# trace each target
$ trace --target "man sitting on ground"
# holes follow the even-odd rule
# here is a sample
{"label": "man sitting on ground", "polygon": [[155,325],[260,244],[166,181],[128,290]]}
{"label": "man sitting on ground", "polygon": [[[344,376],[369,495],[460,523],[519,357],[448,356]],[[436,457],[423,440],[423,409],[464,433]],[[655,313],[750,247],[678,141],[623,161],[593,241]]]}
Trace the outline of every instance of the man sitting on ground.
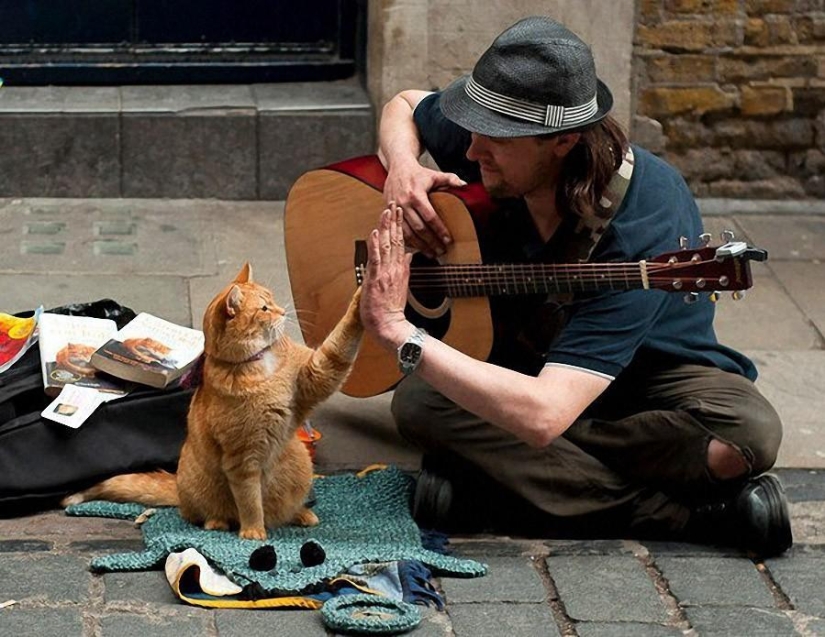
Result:
{"label": "man sitting on ground", "polygon": [[[498,297],[491,301],[497,337],[488,362],[474,360],[416,328],[404,315],[409,269],[404,243],[434,257],[450,247],[449,233],[426,196],[431,190],[479,179],[501,205],[479,237],[484,261],[516,263],[635,262],[678,248],[682,236],[695,245],[703,229],[698,209],[684,180],[666,162],[630,143],[609,113],[613,100],[609,89],[598,79],[590,49],[564,26],[544,16],[521,20],[500,35],[478,61],[471,75],[458,79],[441,93],[405,90],[385,105],[380,128],[380,156],[388,171],[384,195],[389,205],[369,242],[370,258],[362,302],[362,317],[368,331],[389,351],[398,351],[405,378],[395,390],[392,410],[401,434],[424,450],[424,463],[415,494],[414,513],[421,525],[466,530],[514,528],[547,536],[576,534],[671,538],[737,545],[761,557],[779,554],[792,544],[786,499],[777,477],[763,473],[773,466],[782,435],[779,415],[755,387],[756,369],[748,358],[718,343],[713,328],[714,306],[705,292],[691,305],[679,294],[645,290],[575,293],[569,299]],[[427,150],[441,170],[431,170],[418,161]]]}

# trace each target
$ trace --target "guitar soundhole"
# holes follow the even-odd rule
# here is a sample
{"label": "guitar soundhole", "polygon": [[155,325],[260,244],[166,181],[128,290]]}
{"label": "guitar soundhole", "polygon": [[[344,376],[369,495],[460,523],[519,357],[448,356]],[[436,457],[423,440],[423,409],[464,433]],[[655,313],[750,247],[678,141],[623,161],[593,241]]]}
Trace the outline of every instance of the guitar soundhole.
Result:
{"label": "guitar soundhole", "polygon": [[450,300],[443,291],[439,290],[439,281],[436,275],[430,277],[427,273],[427,267],[440,265],[437,260],[431,259],[417,252],[413,257],[411,266],[413,270],[411,277],[410,292],[413,300],[406,305],[405,312],[405,317],[417,326],[425,329],[430,334],[437,338],[444,337],[450,325]]}

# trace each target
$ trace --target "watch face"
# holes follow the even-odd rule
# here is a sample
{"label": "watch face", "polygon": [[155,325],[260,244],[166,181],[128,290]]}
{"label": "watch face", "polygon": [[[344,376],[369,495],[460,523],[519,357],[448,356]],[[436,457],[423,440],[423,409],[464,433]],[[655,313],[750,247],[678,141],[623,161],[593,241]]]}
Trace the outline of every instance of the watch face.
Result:
{"label": "watch face", "polygon": [[399,353],[399,360],[404,363],[413,364],[420,358],[422,350],[420,345],[408,342],[403,344]]}

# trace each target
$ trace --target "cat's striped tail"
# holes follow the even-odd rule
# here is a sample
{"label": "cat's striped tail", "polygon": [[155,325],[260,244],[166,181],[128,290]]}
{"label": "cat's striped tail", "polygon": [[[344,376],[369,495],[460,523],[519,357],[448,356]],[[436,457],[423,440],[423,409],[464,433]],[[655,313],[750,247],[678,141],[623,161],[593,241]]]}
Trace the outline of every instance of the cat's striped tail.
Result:
{"label": "cat's striped tail", "polygon": [[139,473],[118,475],[103,481],[85,490],[66,497],[60,503],[64,507],[92,500],[103,500],[117,502],[133,502],[150,506],[179,506],[179,500],[175,474],[164,471],[155,471],[147,473]]}

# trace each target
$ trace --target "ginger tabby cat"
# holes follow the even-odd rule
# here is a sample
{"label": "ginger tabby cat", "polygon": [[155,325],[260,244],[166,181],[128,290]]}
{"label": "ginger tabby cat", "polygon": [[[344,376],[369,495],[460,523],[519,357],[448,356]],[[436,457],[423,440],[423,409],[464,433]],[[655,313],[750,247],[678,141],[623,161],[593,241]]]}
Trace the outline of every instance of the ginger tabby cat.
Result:
{"label": "ginger tabby cat", "polygon": [[207,529],[227,529],[240,526],[240,538],[266,540],[267,529],[289,524],[311,526],[318,523],[318,517],[304,505],[312,482],[312,463],[308,451],[295,432],[315,407],[341,387],[354,361],[363,331],[358,312],[360,289],[356,291],[346,313],[319,348],[313,350],[285,336],[285,312],[275,302],[271,291],[253,281],[251,269],[247,263],[235,280],[210,303],[204,315],[205,352],[202,384],[193,395],[188,415],[187,432],[176,475],[161,471],[149,473],[118,475],[63,500],[64,506],[94,499],[139,503],[153,506],[178,505],[183,518]]}

